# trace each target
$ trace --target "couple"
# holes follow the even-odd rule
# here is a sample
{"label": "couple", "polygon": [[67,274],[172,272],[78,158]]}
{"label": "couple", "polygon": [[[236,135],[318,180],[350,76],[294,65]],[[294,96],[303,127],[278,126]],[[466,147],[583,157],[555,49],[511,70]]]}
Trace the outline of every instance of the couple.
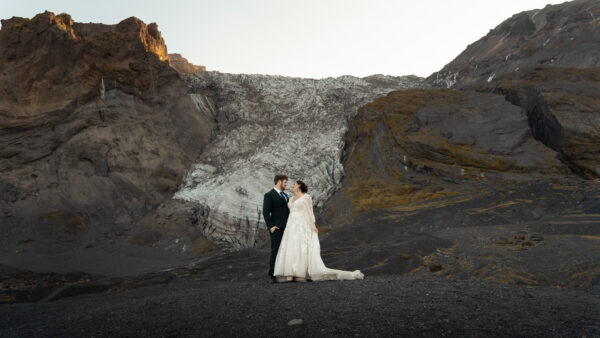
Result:
{"label": "couple", "polygon": [[291,197],[285,193],[288,179],[286,175],[276,175],[274,179],[275,187],[264,195],[263,208],[263,216],[270,234],[271,249],[269,275],[273,282],[285,282],[294,281],[305,282],[309,280],[315,281],[322,280],[342,280],[363,279],[364,275],[360,270],[346,271],[327,268],[320,257],[320,245],[314,216],[311,196],[307,194],[308,188],[304,182],[298,180],[293,186],[292,191],[295,195]]}

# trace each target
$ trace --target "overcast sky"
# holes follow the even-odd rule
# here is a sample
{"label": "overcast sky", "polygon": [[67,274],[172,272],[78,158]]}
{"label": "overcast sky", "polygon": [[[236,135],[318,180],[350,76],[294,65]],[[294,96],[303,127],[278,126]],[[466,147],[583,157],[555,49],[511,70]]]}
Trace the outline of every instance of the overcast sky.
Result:
{"label": "overcast sky", "polygon": [[97,22],[113,24],[133,15],[147,23],[156,22],[170,53],[180,53],[194,64],[206,66],[210,70],[232,73],[254,73],[319,78],[344,75],[366,76],[374,74],[427,76],[440,69],[473,42],[504,20],[519,12],[564,2],[548,0],[507,0],[499,1],[477,0],[418,0],[413,1],[395,0],[205,0],[157,1],[111,0],[93,1],[71,0],[0,0],[0,18],[5,19],[13,16],[30,17],[45,10],[57,13],[68,12],[76,22]]}

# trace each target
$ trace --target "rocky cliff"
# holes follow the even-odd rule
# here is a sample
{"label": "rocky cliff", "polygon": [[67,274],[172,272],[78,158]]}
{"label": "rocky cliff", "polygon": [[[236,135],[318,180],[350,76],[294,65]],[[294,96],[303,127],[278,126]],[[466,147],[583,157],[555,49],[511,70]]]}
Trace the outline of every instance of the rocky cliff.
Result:
{"label": "rocky cliff", "polygon": [[479,91],[496,93],[502,95],[513,104],[519,106],[526,112],[530,128],[533,136],[548,147],[558,152],[559,158],[577,175],[590,179],[600,177],[600,121],[597,116],[600,111],[600,68],[533,67],[514,74],[510,73],[502,75],[495,80],[478,87]]}
{"label": "rocky cliff", "polygon": [[345,255],[332,255],[329,261],[338,266],[352,266],[359,260],[370,274],[387,273],[434,274],[452,277],[475,278],[505,283],[523,283],[532,285],[583,286],[598,285],[597,250],[593,249],[597,240],[600,208],[596,187],[600,164],[598,116],[600,110],[598,65],[600,25],[596,19],[600,9],[598,1],[572,1],[514,15],[468,48],[444,68],[427,79],[432,85],[451,88],[394,91],[363,106],[351,121],[346,138],[343,162],[345,174],[336,193],[323,205],[318,222],[330,230],[324,243],[344,251]]}
{"label": "rocky cliff", "polygon": [[[0,221],[7,260],[30,253],[59,252],[76,248],[93,248],[123,241],[151,245],[158,236],[156,232],[135,231],[138,220],[173,195],[186,171],[210,140],[214,121],[198,110],[186,84],[169,64],[166,46],[155,24],[147,25],[133,16],[115,25],[75,23],[69,15],[44,12],[31,19],[17,18],[2,21],[0,36],[0,185]],[[197,246],[192,249],[202,251],[205,246],[200,232],[188,229],[170,229],[178,233],[186,233]]]}
{"label": "rocky cliff", "polygon": [[116,25],[90,24],[75,23],[68,14],[55,15],[48,11],[31,19],[14,17],[3,21],[0,33],[0,45],[2,56],[0,63],[2,88],[0,88],[3,99],[0,106],[0,111],[9,118],[29,117],[63,109],[73,102],[86,103],[100,92],[103,86],[105,91],[117,88],[123,92],[151,100],[155,97],[160,86],[168,85],[177,77],[177,73],[165,62],[168,58],[166,46],[155,24],[147,25],[135,17],[128,18]]}
{"label": "rocky cliff", "polygon": [[548,5],[542,9],[536,9],[519,13],[506,20],[496,27],[490,30],[488,34],[470,45],[458,56],[439,71],[428,77],[428,81],[437,86],[459,88],[478,82],[488,82],[505,73],[511,73],[535,66],[552,66],[586,68],[600,67],[600,57],[597,52],[600,35],[600,3],[596,0],[577,0],[565,2],[559,5]]}
{"label": "rocky cliff", "polygon": [[176,53],[171,53],[173,54],[168,54],[169,58],[169,65],[174,69],[181,73],[186,74],[191,74],[203,71],[207,71],[205,66],[200,66],[191,64],[187,59],[180,54]]}
{"label": "rocky cliff", "polygon": [[[133,16],[115,25],[76,23],[69,15],[46,12],[29,19],[16,17],[3,21],[0,33],[0,120],[1,222],[6,264],[17,261],[21,266],[36,268],[36,253],[60,254],[72,250],[87,252],[109,250],[126,251],[136,247],[155,247],[185,254],[203,253],[217,247],[238,249],[260,245],[267,240],[260,222],[262,194],[271,187],[272,176],[279,170],[307,180],[320,204],[333,193],[344,171],[340,161],[344,135],[348,121],[364,103],[395,89],[426,86],[421,78],[374,75],[362,79],[349,76],[319,80],[256,75],[238,75],[204,71],[177,54],[169,54],[156,24],[146,24]],[[64,270],[68,263],[50,259],[45,268]]]}

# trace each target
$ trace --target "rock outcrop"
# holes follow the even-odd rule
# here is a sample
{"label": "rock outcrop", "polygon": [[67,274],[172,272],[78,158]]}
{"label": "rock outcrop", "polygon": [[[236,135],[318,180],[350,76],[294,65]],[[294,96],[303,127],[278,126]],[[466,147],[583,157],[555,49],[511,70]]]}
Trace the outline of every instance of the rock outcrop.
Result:
{"label": "rock outcrop", "polygon": [[185,58],[181,54],[175,53],[171,53],[173,54],[169,54],[169,65],[176,70],[181,73],[186,74],[191,74],[203,71],[207,71],[205,66],[198,66],[191,63]]}
{"label": "rock outcrop", "polygon": [[[193,96],[188,95],[189,88],[174,69],[169,66],[166,46],[155,24],[147,25],[133,16],[115,25],[74,23],[69,15],[44,12],[31,19],[17,18],[2,21],[0,36],[0,217],[3,247],[7,251],[55,252],[124,241],[153,246],[168,231],[175,237],[187,236],[189,249],[193,251],[195,242],[204,250],[202,236],[195,228],[159,229],[155,224],[137,223],[150,211],[172,197],[186,171],[210,140],[214,121],[197,109]],[[28,243],[27,248],[17,246],[24,240]]]}
{"label": "rock outcrop", "polygon": [[[452,88],[394,91],[363,106],[352,120],[347,134],[343,161],[345,173],[337,192],[324,203],[317,221],[329,230],[322,247],[334,245],[344,256],[331,255],[328,261],[339,266],[349,266],[360,260],[366,274],[403,272],[465,278],[477,278],[505,283],[524,283],[533,285],[580,286],[598,285],[598,270],[593,258],[586,258],[596,239],[599,207],[595,183],[600,171],[598,114],[600,110],[598,65],[600,25],[596,18],[600,13],[598,1],[571,2],[517,14],[494,29],[485,37],[470,46],[451,63],[427,79],[432,85]],[[524,238],[507,245],[498,238]]]}
{"label": "rock outcrop", "polygon": [[600,38],[600,3],[595,0],[568,1],[558,5],[548,5],[544,8],[522,12],[514,15],[493,29],[485,36],[467,47],[464,51],[442,69],[428,77],[428,81],[437,86],[459,88],[478,82],[488,82],[505,73],[518,72],[522,69],[535,66],[551,66],[589,68],[600,66],[600,56],[598,52],[598,42]]}
{"label": "rock outcrop", "polygon": [[[596,241],[599,207],[595,183],[581,179],[587,171],[574,169],[595,165],[597,132],[592,121],[583,127],[581,122],[593,117],[595,102],[587,89],[594,90],[595,84],[581,84],[579,103],[573,98],[566,116],[556,112],[561,110],[555,100],[543,111],[523,109],[530,104],[537,106],[529,92],[521,93],[519,89],[502,92],[501,81],[497,87],[479,90],[428,89],[395,91],[363,106],[351,121],[347,134],[343,161],[345,173],[335,194],[324,203],[317,218],[320,229],[327,229],[321,247],[336,248],[326,256],[328,264],[343,267],[355,266],[359,262],[366,274],[437,274],[451,277],[476,278],[505,283],[525,283],[533,285],[554,285],[585,286],[598,284],[597,263],[587,254]],[[499,237],[521,233],[534,234],[533,238],[550,238],[543,245],[525,240],[511,247],[496,244]],[[556,114],[559,128],[551,129],[546,120],[531,122],[535,112],[548,121]],[[555,131],[561,133],[559,138],[543,136]],[[560,140],[553,149],[545,141]],[[515,104],[505,98],[514,98]],[[578,260],[577,267],[570,263]]]}
{"label": "rock outcrop", "polygon": [[519,106],[526,111],[533,136],[552,149],[558,151],[561,160],[577,174],[587,178],[600,177],[600,163],[596,115],[600,109],[598,100],[600,56],[599,44],[600,36],[600,2],[592,0],[576,0],[516,14],[493,29],[484,37],[469,46],[458,56],[441,70],[429,76],[428,80],[432,85],[497,93],[503,95],[512,103]]}
{"label": "rock outcrop", "polygon": [[3,98],[0,102],[0,111],[6,119],[17,119],[21,117],[31,117],[53,112],[56,117],[61,109],[73,109],[68,105],[79,105],[87,103],[102,91],[114,89],[142,98],[147,101],[155,100],[161,87],[168,85],[177,78],[177,74],[167,63],[168,58],[166,46],[155,24],[146,25],[134,16],[114,25],[75,23],[68,14],[55,15],[50,12],[45,12],[30,19],[14,17],[3,21],[0,33],[0,67],[3,71],[0,75],[0,94]]}
{"label": "rock outcrop", "polygon": [[598,116],[600,109],[600,68],[592,68],[534,67],[517,72],[505,74],[490,82],[476,88],[480,91],[487,91],[504,95],[510,102],[521,107],[527,114],[529,123],[533,136],[550,148],[558,152],[561,160],[580,176],[587,178],[596,178],[600,176],[600,121]]}
{"label": "rock outcrop", "polygon": [[544,179],[560,179],[571,174],[569,168],[560,161],[557,153],[534,138],[529,127],[527,114],[519,107],[508,102],[502,95],[445,89],[397,90],[360,108],[359,112],[352,120],[346,138],[344,165],[346,172],[339,191],[324,207],[324,213],[331,216],[332,224],[337,225],[362,223],[367,227],[369,223],[355,216],[362,214],[393,214],[401,210],[413,210],[432,207],[441,200],[445,200],[440,207],[453,198],[469,200],[482,192],[475,186],[500,185]]}

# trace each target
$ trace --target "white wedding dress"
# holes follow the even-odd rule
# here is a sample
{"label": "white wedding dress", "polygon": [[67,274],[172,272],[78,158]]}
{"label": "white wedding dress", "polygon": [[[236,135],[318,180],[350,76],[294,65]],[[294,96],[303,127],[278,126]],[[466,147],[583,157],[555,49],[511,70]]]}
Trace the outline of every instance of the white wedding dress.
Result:
{"label": "white wedding dress", "polygon": [[294,201],[291,197],[288,203],[290,212],[278,251],[274,269],[274,277],[287,277],[294,276],[309,279],[314,281],[327,280],[344,280],[363,279],[364,275],[360,270],[348,271],[327,268],[322,261],[320,254],[320,244],[318,234],[312,230],[315,226],[315,218],[313,212],[313,203],[310,195],[305,194]]}

